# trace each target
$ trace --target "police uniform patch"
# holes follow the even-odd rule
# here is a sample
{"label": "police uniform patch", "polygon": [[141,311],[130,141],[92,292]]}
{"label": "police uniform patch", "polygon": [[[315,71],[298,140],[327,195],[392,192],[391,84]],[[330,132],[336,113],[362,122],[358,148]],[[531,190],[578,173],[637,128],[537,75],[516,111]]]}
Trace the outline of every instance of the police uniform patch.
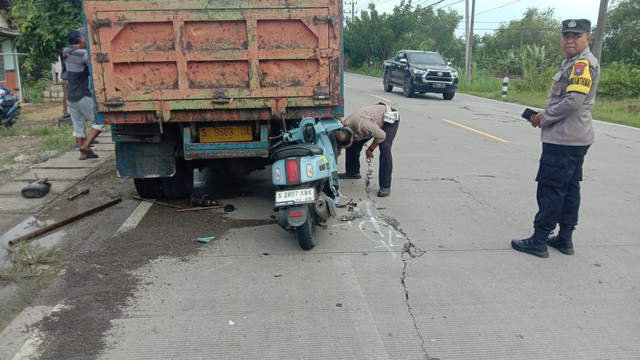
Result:
{"label": "police uniform patch", "polygon": [[589,61],[586,59],[578,59],[574,64],[571,74],[569,78],[569,84],[566,90],[568,92],[577,92],[585,94],[588,94],[591,88],[592,84],[592,79],[589,68]]}

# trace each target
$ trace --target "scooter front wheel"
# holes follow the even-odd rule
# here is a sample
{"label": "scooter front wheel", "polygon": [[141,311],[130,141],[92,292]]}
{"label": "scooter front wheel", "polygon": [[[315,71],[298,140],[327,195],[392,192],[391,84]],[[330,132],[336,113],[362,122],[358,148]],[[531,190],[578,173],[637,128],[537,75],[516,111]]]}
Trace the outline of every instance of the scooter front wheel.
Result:
{"label": "scooter front wheel", "polygon": [[314,239],[315,231],[316,226],[313,214],[309,213],[307,217],[306,221],[300,226],[296,228],[296,233],[300,247],[304,250],[310,250],[314,248],[316,244]]}

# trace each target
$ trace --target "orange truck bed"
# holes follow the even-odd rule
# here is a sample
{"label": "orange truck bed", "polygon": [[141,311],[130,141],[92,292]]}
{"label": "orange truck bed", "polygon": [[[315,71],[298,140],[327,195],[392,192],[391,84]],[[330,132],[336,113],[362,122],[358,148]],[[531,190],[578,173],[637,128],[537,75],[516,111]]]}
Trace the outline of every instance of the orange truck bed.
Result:
{"label": "orange truck bed", "polygon": [[[161,0],[149,1],[85,0],[84,9],[92,67],[92,77],[99,120],[112,125],[117,155],[133,156],[141,150],[141,143],[173,142],[175,161],[234,158],[269,158],[269,137],[278,134],[287,121],[297,121],[308,116],[319,118],[343,116],[342,50],[342,2],[333,0]],[[120,174],[129,177],[157,177],[175,173],[175,164],[167,171],[146,170],[139,160],[127,165],[124,160],[117,163]],[[168,144],[146,148],[148,158],[167,158],[153,153],[167,151]]]}

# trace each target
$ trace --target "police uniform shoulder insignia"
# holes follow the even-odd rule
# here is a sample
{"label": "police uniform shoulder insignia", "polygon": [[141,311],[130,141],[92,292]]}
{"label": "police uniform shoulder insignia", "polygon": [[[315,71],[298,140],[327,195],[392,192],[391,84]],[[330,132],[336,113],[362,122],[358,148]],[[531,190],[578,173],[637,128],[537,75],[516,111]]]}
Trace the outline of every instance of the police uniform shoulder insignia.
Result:
{"label": "police uniform shoulder insignia", "polygon": [[592,83],[592,79],[589,68],[589,63],[588,59],[578,59],[574,64],[571,74],[569,78],[569,84],[566,91],[569,92],[579,92],[584,94],[588,94],[591,88]]}

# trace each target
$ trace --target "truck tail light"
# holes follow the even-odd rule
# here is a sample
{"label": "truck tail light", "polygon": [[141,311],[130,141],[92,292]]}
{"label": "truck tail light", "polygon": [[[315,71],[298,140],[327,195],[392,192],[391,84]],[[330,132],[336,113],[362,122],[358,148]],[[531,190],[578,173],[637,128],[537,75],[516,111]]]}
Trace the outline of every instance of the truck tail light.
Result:
{"label": "truck tail light", "polygon": [[300,178],[298,161],[294,159],[289,159],[291,160],[287,160],[286,164],[287,178],[287,182],[290,183],[296,183],[300,181]]}

